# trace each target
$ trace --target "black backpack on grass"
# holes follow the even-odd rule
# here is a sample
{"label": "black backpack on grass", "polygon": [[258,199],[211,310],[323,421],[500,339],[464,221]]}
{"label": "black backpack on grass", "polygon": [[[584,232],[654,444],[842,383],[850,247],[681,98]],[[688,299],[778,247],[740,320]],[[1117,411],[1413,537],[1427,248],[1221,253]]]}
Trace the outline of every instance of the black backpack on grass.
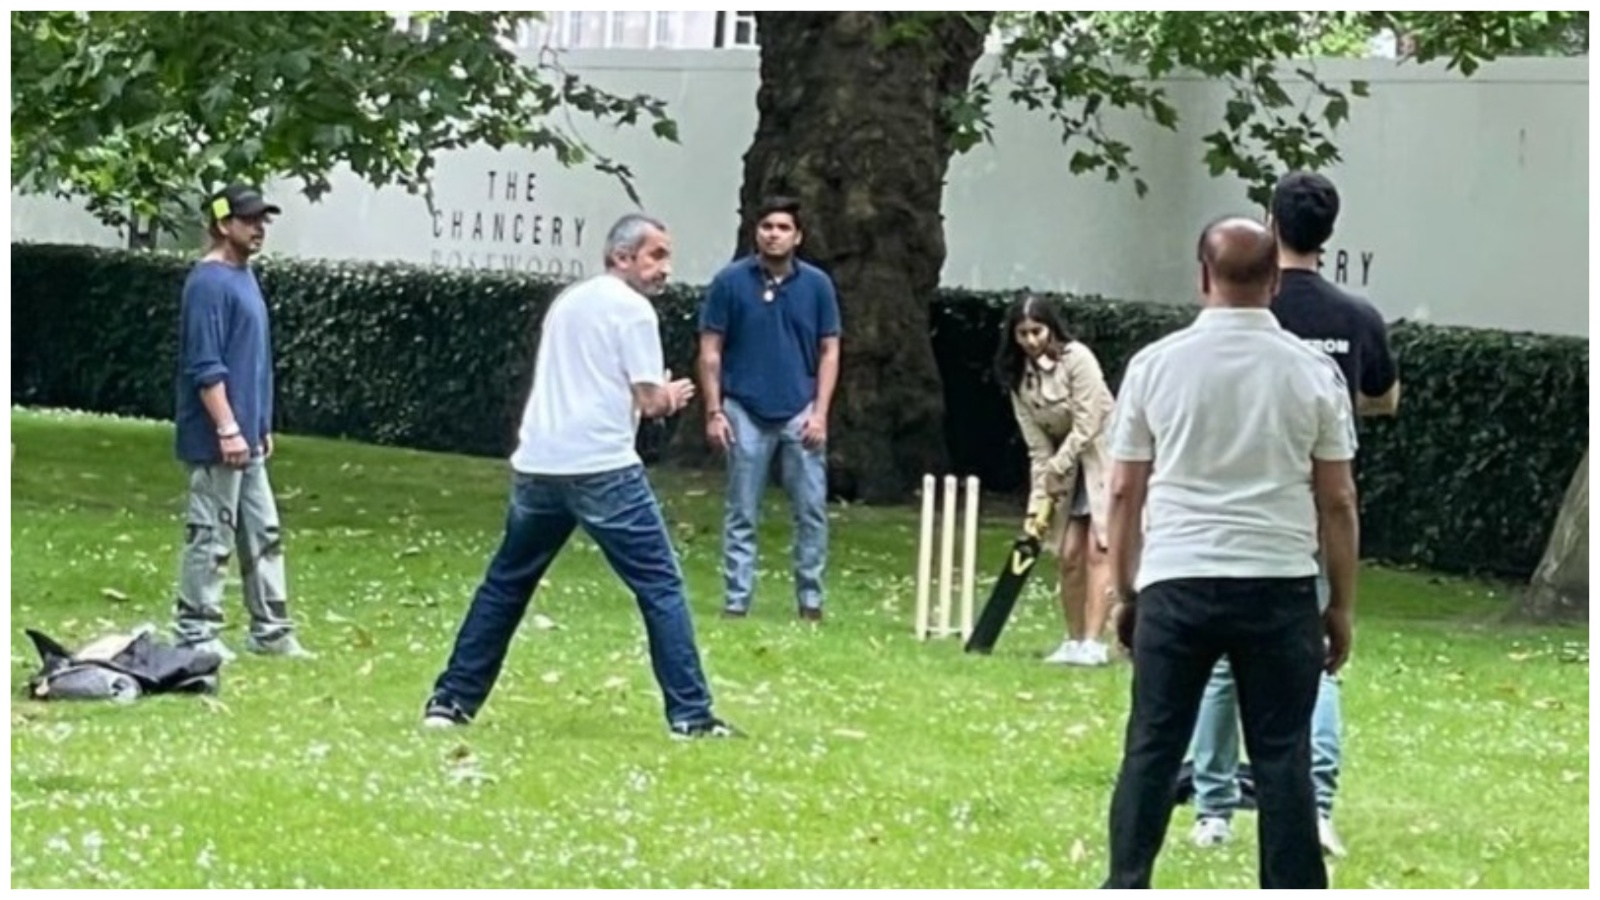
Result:
{"label": "black backpack on grass", "polygon": [[152,628],[145,627],[128,634],[111,634],[100,638],[74,652],[34,629],[25,629],[41,658],[41,668],[28,679],[28,697],[37,700],[110,700],[129,704],[143,695],[169,693],[215,694],[219,689],[222,658],[214,653],[156,642]]}

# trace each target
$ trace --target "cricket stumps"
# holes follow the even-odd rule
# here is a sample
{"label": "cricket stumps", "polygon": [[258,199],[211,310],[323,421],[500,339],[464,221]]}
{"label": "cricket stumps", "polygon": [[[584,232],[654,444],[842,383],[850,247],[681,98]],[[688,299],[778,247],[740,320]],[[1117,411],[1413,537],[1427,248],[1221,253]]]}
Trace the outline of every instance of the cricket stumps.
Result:
{"label": "cricket stumps", "polygon": [[[922,485],[922,506],[918,555],[915,633],[918,639],[958,636],[964,640],[970,636],[973,629],[980,481],[975,475],[964,478],[965,497],[961,497],[963,480],[952,474],[941,478],[926,473]],[[958,504],[963,499],[961,578],[961,609],[959,627],[952,624],[955,581],[955,546]],[[934,546],[937,539],[939,549],[938,602],[933,606],[934,574]]]}

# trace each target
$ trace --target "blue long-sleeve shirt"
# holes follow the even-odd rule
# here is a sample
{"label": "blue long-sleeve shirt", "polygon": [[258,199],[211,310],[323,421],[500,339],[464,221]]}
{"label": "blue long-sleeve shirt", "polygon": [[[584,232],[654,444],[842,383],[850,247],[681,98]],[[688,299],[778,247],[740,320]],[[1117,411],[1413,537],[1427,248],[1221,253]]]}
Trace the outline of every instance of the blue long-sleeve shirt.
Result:
{"label": "blue long-sleeve shirt", "polygon": [[217,425],[208,414],[200,397],[201,389],[222,382],[236,420],[254,456],[263,453],[263,437],[270,432],[273,413],[273,378],[269,317],[262,291],[253,271],[247,266],[239,267],[216,261],[201,261],[191,271],[183,288],[179,330],[180,348],[175,384],[176,408],[176,455],[182,461],[209,465],[222,461]]}

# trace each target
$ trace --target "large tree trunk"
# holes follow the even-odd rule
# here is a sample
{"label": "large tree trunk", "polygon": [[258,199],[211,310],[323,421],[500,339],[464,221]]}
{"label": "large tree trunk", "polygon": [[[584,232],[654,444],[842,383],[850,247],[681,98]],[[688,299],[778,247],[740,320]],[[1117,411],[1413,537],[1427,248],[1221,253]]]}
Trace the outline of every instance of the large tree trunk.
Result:
{"label": "large tree trunk", "polygon": [[1589,566],[1588,453],[1587,448],[1567,491],[1542,560],[1534,574],[1529,588],[1524,594],[1519,612],[1525,617],[1541,621],[1564,621],[1587,622]]}
{"label": "large tree trunk", "polygon": [[[751,250],[755,211],[765,195],[786,194],[801,200],[804,236],[800,254],[832,275],[840,298],[843,327],[840,385],[835,395],[829,433],[830,487],[835,496],[869,502],[903,500],[925,472],[942,472],[946,465],[942,389],[931,346],[929,308],[946,255],[941,212],[944,182],[952,153],[951,130],[941,112],[942,100],[967,89],[992,14],[756,13],[760,54],[759,123],[745,159],[737,253]],[[689,463],[704,461],[702,423],[698,413],[684,420],[673,456]],[[880,46],[892,25],[913,14],[931,22],[930,34]]]}

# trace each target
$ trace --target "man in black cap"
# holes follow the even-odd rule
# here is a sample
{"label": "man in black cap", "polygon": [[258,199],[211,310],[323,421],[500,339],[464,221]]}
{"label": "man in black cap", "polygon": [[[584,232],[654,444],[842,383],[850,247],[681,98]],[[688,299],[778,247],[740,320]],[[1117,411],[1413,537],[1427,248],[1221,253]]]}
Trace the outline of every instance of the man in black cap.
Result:
{"label": "man in black cap", "polygon": [[181,300],[179,361],[176,376],[176,455],[188,472],[186,538],[180,561],[174,629],[179,643],[235,658],[218,636],[223,622],[222,595],[230,558],[237,552],[245,603],[250,619],[247,650],[266,655],[310,657],[297,638],[287,608],[287,587],[279,518],[265,463],[272,453],[273,374],[268,309],[249,259],[261,250],[269,217],[282,213],[255,189],[235,184],[208,198],[205,211],[211,247],[186,278]]}

